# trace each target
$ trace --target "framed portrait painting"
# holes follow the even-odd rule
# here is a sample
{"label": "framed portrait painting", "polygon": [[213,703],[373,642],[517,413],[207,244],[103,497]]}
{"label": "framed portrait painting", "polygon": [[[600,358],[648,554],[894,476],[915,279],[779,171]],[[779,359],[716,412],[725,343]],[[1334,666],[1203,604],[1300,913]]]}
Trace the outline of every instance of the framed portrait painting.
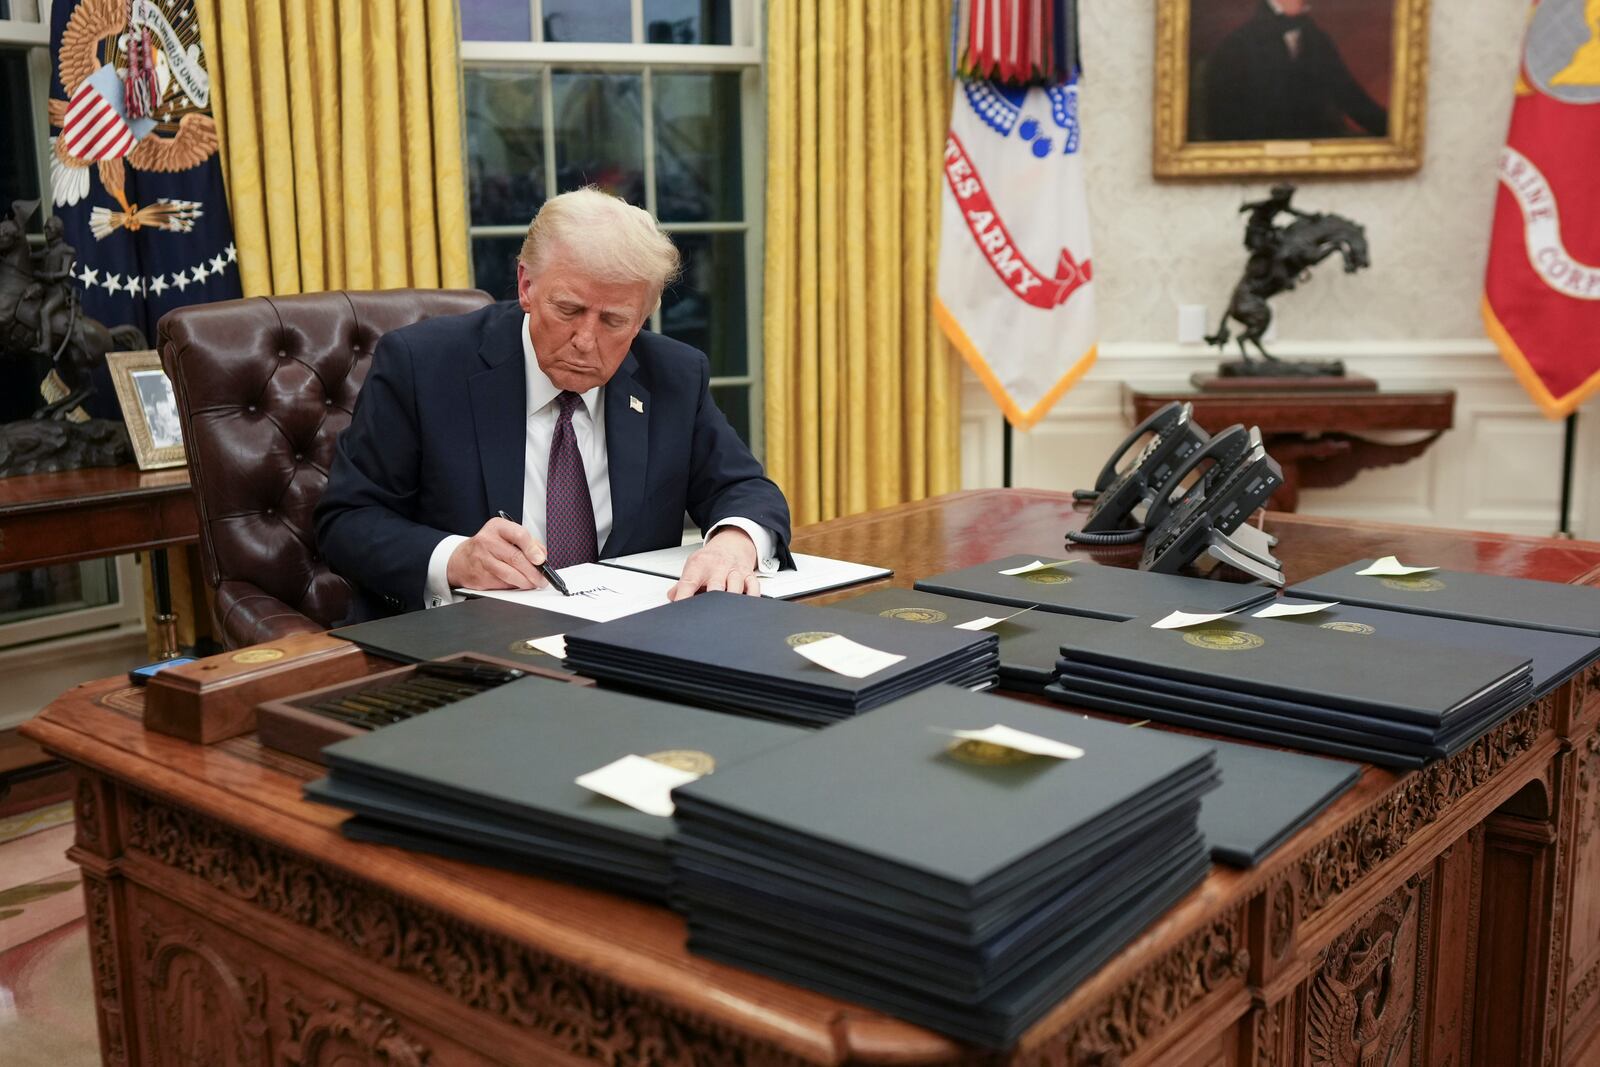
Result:
{"label": "framed portrait painting", "polygon": [[149,350],[132,352],[109,352],[106,358],[138,467],[143,470],[180,466],[186,462],[180,421],[174,390],[163,369],[157,351]]}
{"label": "framed portrait painting", "polygon": [[1421,166],[1427,71],[1428,0],[1157,0],[1154,171],[1157,177],[1182,178],[1379,174],[1413,172]]}

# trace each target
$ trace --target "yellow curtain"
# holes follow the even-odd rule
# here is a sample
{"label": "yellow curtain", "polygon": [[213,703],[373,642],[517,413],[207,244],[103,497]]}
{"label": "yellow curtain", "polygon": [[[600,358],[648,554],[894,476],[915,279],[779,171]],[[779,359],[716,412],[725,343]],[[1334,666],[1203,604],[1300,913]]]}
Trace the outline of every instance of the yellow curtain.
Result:
{"label": "yellow curtain", "polygon": [[244,294],[285,294],[347,288],[456,287],[470,284],[460,102],[459,36],[455,0],[202,0],[198,4]]}
{"label": "yellow curtain", "polygon": [[952,92],[947,66],[950,0],[770,0],[768,7],[768,153],[765,230],[764,317],[766,466],[788,497],[797,525],[946,492],[959,486],[959,382],[957,360],[931,316],[937,269],[940,158]]}

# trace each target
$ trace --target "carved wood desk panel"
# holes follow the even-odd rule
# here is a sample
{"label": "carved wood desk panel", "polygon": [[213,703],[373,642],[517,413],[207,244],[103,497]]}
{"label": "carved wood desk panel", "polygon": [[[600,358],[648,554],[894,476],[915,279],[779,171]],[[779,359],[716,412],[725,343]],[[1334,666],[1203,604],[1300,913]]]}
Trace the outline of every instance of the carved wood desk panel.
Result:
{"label": "carved wood desk panel", "polygon": [[[1003,1054],[984,1054],[877,1012],[687,955],[682,921],[669,911],[600,892],[341,839],[338,811],[300,801],[299,786],[316,768],[260,748],[252,734],[206,748],[142,731],[138,694],[113,679],[76,687],[24,729],[79,769],[76,860],[82,864],[106,1064],[574,1064],[662,1065],[785,1064],[1268,1065],[1272,1066],[1594,1064],[1600,1048],[1600,671],[1596,668],[1513,716],[1464,753],[1405,776],[1369,767],[1355,788],[1254,870],[1222,868]],[[1063,529],[1081,519],[1066,496],[1026,490],[966,493],[813,526],[795,539],[797,550],[893,565],[891,585],[1016,551],[1060,558]],[[1270,520],[1292,581],[1363,555],[1395,554],[1444,566],[1600,585],[1600,545],[1281,517]],[[1075,551],[1104,563],[1132,565],[1138,549]]]}

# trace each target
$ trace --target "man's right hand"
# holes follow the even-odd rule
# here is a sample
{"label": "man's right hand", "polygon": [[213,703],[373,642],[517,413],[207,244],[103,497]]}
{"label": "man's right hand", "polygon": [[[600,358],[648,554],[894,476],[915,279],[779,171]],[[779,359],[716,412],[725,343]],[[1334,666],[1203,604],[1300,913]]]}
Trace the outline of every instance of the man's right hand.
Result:
{"label": "man's right hand", "polygon": [[489,520],[475,535],[458,545],[451,555],[447,565],[447,579],[451,588],[490,589],[524,589],[545,587],[548,583],[536,566],[546,560],[546,549],[520,524],[496,517]]}

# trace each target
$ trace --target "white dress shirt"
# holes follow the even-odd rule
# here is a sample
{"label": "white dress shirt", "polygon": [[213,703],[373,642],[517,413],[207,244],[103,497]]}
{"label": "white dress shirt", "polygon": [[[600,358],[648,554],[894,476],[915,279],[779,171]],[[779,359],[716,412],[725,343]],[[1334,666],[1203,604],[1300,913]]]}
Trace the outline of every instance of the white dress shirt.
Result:
{"label": "white dress shirt", "polygon": [[[547,377],[538,364],[529,329],[529,317],[525,314],[521,333],[525,363],[527,427],[525,446],[522,524],[539,543],[546,543],[546,488],[551,445],[559,416],[558,397],[562,390]],[[605,389],[603,385],[581,394],[583,404],[572,415],[572,425],[588,484],[596,528],[596,545],[603,548],[610,534],[613,522],[603,401]],[[470,538],[450,534],[439,542],[429,560],[423,602],[429,608],[462,599],[453,595],[447,576],[448,561],[458,546]],[[720,521],[707,532],[707,538],[726,525],[744,530],[755,544],[759,569],[765,573],[777,570],[775,535],[761,525],[745,518],[731,517]]]}
{"label": "white dress shirt", "polygon": [[[1298,59],[1300,49],[1301,29],[1291,29],[1284,34],[1284,41],[1291,59]],[[1278,0],[1268,0],[1268,4],[1274,12],[1280,15],[1284,13]],[[1309,12],[1309,4],[1304,11]]]}

